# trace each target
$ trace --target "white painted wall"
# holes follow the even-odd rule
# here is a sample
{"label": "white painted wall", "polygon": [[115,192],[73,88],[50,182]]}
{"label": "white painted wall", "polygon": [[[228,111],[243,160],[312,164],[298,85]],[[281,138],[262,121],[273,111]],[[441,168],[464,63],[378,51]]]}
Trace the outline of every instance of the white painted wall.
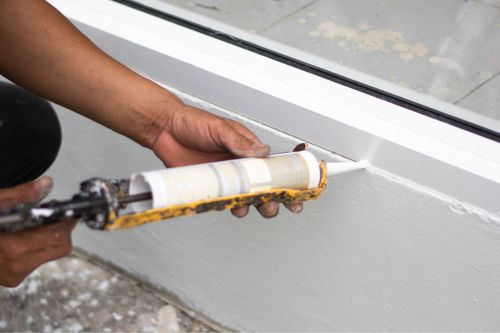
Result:
{"label": "white painted wall", "polygon": [[[324,195],[317,201],[308,203],[304,213],[297,216],[284,211],[274,220],[264,220],[254,212],[242,222],[225,212],[178,219],[114,233],[97,232],[80,225],[76,233],[75,244],[176,294],[193,307],[217,321],[234,329],[252,331],[395,330],[500,330],[500,227],[497,215],[472,212],[451,199],[392,176],[381,170],[342,175],[332,181]],[[49,173],[57,180],[53,197],[65,198],[77,191],[79,182],[92,176],[125,177],[134,171],[154,169],[162,166],[148,151],[100,126],[69,112],[59,109],[64,135],[61,154]],[[276,152],[289,150],[299,141],[268,128],[246,122]],[[322,158],[329,158],[327,153],[312,147]],[[224,112],[213,106],[209,110],[218,113]]]}

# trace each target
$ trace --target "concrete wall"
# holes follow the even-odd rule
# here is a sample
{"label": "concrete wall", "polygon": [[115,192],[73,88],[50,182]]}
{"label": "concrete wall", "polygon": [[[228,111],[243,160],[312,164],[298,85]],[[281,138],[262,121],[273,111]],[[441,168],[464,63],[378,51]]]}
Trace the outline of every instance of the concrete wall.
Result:
{"label": "concrete wall", "polygon": [[[79,226],[75,236],[75,244],[176,294],[193,307],[217,321],[234,329],[256,331],[387,330],[500,330],[500,227],[498,215],[490,215],[379,170],[371,170],[338,176],[319,200],[307,204],[304,213],[295,215],[283,210],[278,219],[264,220],[253,211],[247,219],[240,221],[223,212],[178,219],[114,233],[98,232]],[[64,133],[64,142],[60,156],[49,172],[57,181],[53,197],[63,198],[75,193],[80,181],[93,176],[124,177],[135,171],[162,168],[161,163],[149,152],[129,140],[66,110],[59,109]],[[299,140],[254,123],[244,122],[277,152],[290,150]],[[202,106],[220,114],[227,112],[188,97],[193,104]],[[323,158],[332,159],[332,155],[316,147],[311,148]]]}

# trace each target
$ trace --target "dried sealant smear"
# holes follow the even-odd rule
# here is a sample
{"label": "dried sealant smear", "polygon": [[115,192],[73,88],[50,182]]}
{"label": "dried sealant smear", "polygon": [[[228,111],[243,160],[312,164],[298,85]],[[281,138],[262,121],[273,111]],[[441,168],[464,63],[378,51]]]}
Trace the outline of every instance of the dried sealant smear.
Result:
{"label": "dried sealant smear", "polygon": [[317,37],[321,36],[328,39],[342,39],[337,45],[344,48],[347,45],[345,41],[356,43],[358,48],[367,52],[378,51],[386,53],[399,53],[399,57],[403,60],[408,61],[415,59],[417,57],[423,58],[428,54],[429,48],[424,44],[420,42],[413,43],[408,43],[405,38],[403,33],[395,31],[389,28],[383,29],[372,29],[367,22],[360,24],[358,28],[354,28],[337,24],[333,21],[326,21],[319,24],[315,30],[308,34],[313,37]]}

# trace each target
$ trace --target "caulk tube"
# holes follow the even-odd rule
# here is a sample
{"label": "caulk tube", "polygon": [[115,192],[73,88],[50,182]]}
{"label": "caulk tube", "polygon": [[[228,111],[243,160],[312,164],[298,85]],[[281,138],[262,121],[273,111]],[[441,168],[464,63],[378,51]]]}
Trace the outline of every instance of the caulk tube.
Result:
{"label": "caulk tube", "polygon": [[132,208],[135,212],[177,204],[184,204],[196,201],[246,193],[252,193],[279,188],[302,189],[316,188],[319,184],[320,176],[319,162],[313,154],[307,151],[273,155],[266,158],[248,158],[189,166],[172,168],[156,171],[137,173],[131,176],[130,195],[148,192],[152,192],[152,200],[133,203]]}

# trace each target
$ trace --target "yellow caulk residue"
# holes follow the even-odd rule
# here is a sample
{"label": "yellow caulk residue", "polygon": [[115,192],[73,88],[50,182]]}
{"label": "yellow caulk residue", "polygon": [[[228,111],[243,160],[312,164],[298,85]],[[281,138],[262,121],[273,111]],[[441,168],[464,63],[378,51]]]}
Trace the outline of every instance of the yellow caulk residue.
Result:
{"label": "yellow caulk residue", "polygon": [[410,52],[403,52],[405,53],[400,53],[400,58],[406,61],[407,61],[411,60],[415,58],[414,54]]}
{"label": "yellow caulk residue", "polygon": [[364,23],[360,24],[359,29],[362,30],[367,30],[371,28],[366,22],[362,22]]}
{"label": "yellow caulk residue", "polygon": [[413,53],[420,57],[425,57],[429,51],[428,47],[425,44],[421,43],[415,43],[412,48]]}
{"label": "yellow caulk residue", "polygon": [[430,58],[429,61],[431,64],[436,65],[442,62],[443,60],[443,58],[439,56],[434,56]]}
{"label": "yellow caulk residue", "polygon": [[489,72],[482,71],[479,73],[479,77],[484,80],[488,80],[492,78],[494,75],[493,73]]}
{"label": "yellow caulk residue", "polygon": [[409,52],[411,47],[410,46],[410,45],[403,43],[399,43],[392,46],[393,49],[399,52]]}
{"label": "yellow caulk residue", "polygon": [[371,28],[369,24],[365,22],[361,23],[358,28],[354,28],[337,24],[333,21],[326,21],[319,24],[316,29],[308,34],[313,37],[317,37],[321,36],[327,39],[339,39],[336,44],[340,47],[346,47],[348,41],[357,44],[358,49],[369,52],[376,51],[387,53],[397,53],[402,60],[409,61],[418,57],[422,58],[427,56],[429,50],[427,46],[421,42],[413,43],[409,43],[406,41],[403,33],[395,31],[389,28],[383,29],[377,29]]}

